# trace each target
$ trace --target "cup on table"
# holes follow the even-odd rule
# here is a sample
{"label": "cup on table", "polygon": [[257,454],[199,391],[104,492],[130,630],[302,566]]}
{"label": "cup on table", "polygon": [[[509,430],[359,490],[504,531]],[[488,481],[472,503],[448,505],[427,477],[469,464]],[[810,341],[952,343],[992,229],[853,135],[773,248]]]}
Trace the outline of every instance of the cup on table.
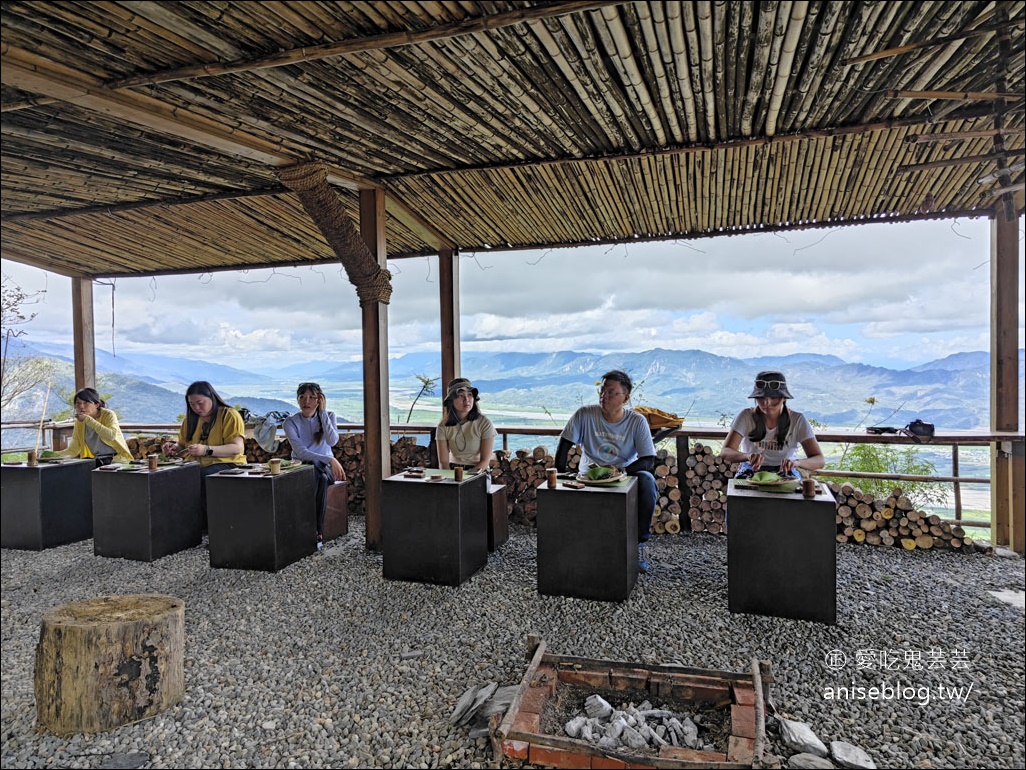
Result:
{"label": "cup on table", "polygon": [[805,498],[814,498],[816,495],[816,481],[811,478],[806,478],[802,480],[802,493]]}
{"label": "cup on table", "polygon": [[461,466],[456,466],[453,468],[454,474],[454,479],[456,482],[460,482],[463,480],[464,468]]}
{"label": "cup on table", "polygon": [[151,454],[146,457],[149,471],[156,471],[158,468],[158,455]]}
{"label": "cup on table", "polygon": [[546,476],[547,488],[552,489],[557,488],[557,477],[558,469],[553,467],[545,469]]}
{"label": "cup on table", "polygon": [[281,464],[282,462],[280,458],[274,458],[268,461],[268,467],[270,475],[279,475],[281,472]]}
{"label": "cup on table", "polygon": [[38,465],[38,455],[36,450],[29,450],[27,453],[27,457],[26,464],[30,467],[34,467]]}

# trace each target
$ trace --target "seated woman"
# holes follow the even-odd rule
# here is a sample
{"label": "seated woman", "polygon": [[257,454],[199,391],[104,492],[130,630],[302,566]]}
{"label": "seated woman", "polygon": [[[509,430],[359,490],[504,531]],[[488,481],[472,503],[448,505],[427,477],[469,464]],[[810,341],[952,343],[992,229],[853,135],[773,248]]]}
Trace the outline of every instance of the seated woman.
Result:
{"label": "seated woman", "polygon": [[648,422],[642,415],[627,406],[633,387],[632,380],[626,372],[615,370],[603,374],[599,390],[599,404],[581,406],[571,417],[561,433],[554,464],[560,473],[567,470],[569,453],[575,444],[581,444],[582,454],[579,470],[584,474],[592,465],[612,465],[637,478],[637,524],[639,555],[639,571],[647,573],[650,569],[646,545],[651,536],[651,524],[658,496],[653,472],[656,452]]}
{"label": "seated woman", "polygon": [[114,461],[126,463],[132,461],[132,456],[120,428],[117,416],[107,405],[94,388],[86,388],[77,392],[74,397],[75,422],[69,447],[57,453],[63,457],[86,458],[95,458],[97,467],[109,464]]}
{"label": "seated woman", "polygon": [[318,541],[318,549],[323,548],[323,530],[327,501],[328,485],[347,480],[344,470],[332,451],[339,438],[335,413],[326,410],[326,398],[319,385],[313,381],[299,384],[297,391],[297,401],[301,411],[286,418],[283,427],[292,449],[292,459],[314,464],[316,473],[317,483],[315,505]]}
{"label": "seated woman", "polygon": [[490,420],[479,411],[479,392],[466,378],[457,378],[450,381],[443,403],[445,418],[436,426],[436,441],[440,468],[447,469],[456,464],[472,470],[488,470],[493,450],[496,431]]}
{"label": "seated woman", "polygon": [[[720,456],[727,461],[741,463],[734,477],[747,478],[759,471],[774,471],[783,476],[801,477],[798,469],[809,471],[824,468],[825,460],[811,425],[804,415],[788,409],[786,400],[792,398],[783,373],[774,371],[763,371],[757,375],[750,398],[756,399],[756,406],[742,410],[735,418],[725,440]],[[797,448],[800,443],[806,456],[802,461],[797,458]]]}
{"label": "seated woman", "polygon": [[163,453],[170,456],[183,451],[199,461],[201,468],[201,498],[203,510],[204,528],[206,530],[206,507],[205,484],[206,476],[246,462],[244,447],[245,426],[241,415],[220,397],[208,381],[196,381],[187,388],[186,395],[187,412],[180,429],[178,440],[165,442],[162,446]]}

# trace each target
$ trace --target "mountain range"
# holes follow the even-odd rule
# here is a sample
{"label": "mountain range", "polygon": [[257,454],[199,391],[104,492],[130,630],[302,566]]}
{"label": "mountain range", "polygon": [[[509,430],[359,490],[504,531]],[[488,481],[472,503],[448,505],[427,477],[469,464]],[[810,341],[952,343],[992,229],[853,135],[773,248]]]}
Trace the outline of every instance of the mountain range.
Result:
{"label": "mountain range", "polygon": [[[697,350],[654,349],[637,353],[525,352],[484,353],[464,352],[461,361],[462,375],[471,379],[482,395],[482,409],[568,413],[582,404],[596,402],[595,386],[602,374],[614,368],[626,370],[636,382],[632,400],[684,416],[690,422],[728,420],[746,404],[754,376],[760,370],[784,371],[794,399],[793,407],[824,425],[835,428],[880,424],[900,427],[917,417],[937,425],[939,431],[989,428],[989,352],[960,353],[902,370],[846,362],[836,356],[808,354],[742,359],[719,356]],[[257,414],[295,411],[294,386],[301,380],[318,380],[330,398],[346,393],[358,399],[362,380],[362,362],[309,361],[270,371],[247,371],[205,361],[135,353],[113,355],[97,348],[97,371],[104,392],[109,394],[123,422],[176,422],[185,409],[183,392],[188,383],[200,379],[211,381],[228,402],[244,406]],[[437,379],[440,363],[438,352],[406,354],[389,361],[392,406],[411,403],[422,387],[418,375]],[[72,389],[71,346],[31,344],[15,339],[7,355],[40,356],[56,359],[55,386]],[[4,420],[39,418],[39,394],[23,397],[5,411]],[[436,383],[435,393],[420,402],[422,407],[437,409],[445,384]],[[1023,409],[1024,351],[1018,350],[1020,416]],[[350,416],[336,412],[341,420],[362,421],[360,409],[349,402]],[[492,418],[496,423],[521,424],[526,420]]]}

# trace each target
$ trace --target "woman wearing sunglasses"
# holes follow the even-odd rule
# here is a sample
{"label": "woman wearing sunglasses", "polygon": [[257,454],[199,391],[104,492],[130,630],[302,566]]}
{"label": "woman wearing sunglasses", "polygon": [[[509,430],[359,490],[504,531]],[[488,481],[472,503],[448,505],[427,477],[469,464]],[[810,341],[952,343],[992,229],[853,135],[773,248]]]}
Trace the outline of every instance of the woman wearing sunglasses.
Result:
{"label": "woman wearing sunglasses", "polygon": [[[786,401],[793,397],[788,389],[784,374],[776,371],[763,371],[757,375],[752,392],[749,397],[756,400],[756,406],[744,409],[736,416],[727,435],[721,454],[722,458],[731,463],[740,463],[735,477],[746,478],[760,471],[774,471],[783,476],[800,477],[799,469],[812,472],[825,466],[825,460],[811,425],[804,415],[788,409]],[[800,444],[806,456],[803,460],[797,459],[797,448]]]}
{"label": "woman wearing sunglasses", "polygon": [[317,482],[315,503],[318,543],[318,549],[323,547],[323,531],[327,501],[327,492],[329,485],[346,480],[346,475],[340,463],[334,456],[332,449],[339,439],[336,417],[333,412],[326,410],[326,396],[317,382],[299,383],[297,390],[297,401],[300,411],[286,418],[283,427],[292,449],[292,459],[314,464]]}

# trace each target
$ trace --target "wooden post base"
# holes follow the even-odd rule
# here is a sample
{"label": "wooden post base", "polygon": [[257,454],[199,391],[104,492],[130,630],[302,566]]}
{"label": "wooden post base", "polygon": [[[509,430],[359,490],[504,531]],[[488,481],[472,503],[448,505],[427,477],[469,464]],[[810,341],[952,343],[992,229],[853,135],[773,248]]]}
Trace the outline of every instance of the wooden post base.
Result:
{"label": "wooden post base", "polygon": [[151,595],[126,595],[101,597],[60,606],[44,614],[36,654],[34,684],[38,726],[60,735],[101,732],[153,716],[181,700],[184,694],[184,602],[171,596]]}

